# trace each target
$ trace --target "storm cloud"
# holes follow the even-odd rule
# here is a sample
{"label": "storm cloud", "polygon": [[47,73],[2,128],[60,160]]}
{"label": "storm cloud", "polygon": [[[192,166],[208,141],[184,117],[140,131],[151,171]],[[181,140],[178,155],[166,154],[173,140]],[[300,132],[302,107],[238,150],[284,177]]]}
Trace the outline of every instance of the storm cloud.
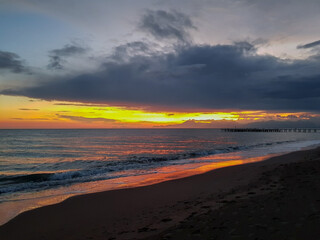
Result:
{"label": "storm cloud", "polygon": [[173,39],[178,40],[184,42],[188,42],[190,37],[188,31],[191,29],[196,29],[190,17],[184,14],[177,11],[152,10],[148,10],[143,16],[140,23],[139,28],[143,31],[151,34],[157,39]]}
{"label": "storm cloud", "polygon": [[28,73],[29,71],[27,67],[25,65],[23,60],[16,54],[11,52],[1,51],[0,52],[0,70],[5,70],[10,71],[14,73]]}
{"label": "storm cloud", "polygon": [[320,46],[320,40],[317,41],[316,41],[306,44],[302,45],[298,45],[297,48],[300,49],[305,49],[312,48],[318,46]]}
{"label": "storm cloud", "polygon": [[12,89],[3,90],[1,94],[14,95],[20,95],[48,100],[57,100],[85,102],[89,103],[128,104],[139,104],[145,106],[159,106],[171,108],[175,107],[187,109],[217,109],[288,110],[319,111],[320,99],[320,58],[315,56],[302,60],[285,60],[269,55],[259,55],[255,46],[248,42],[238,42],[230,45],[184,45],[169,53],[135,54],[127,56],[126,60],[109,58],[102,65],[99,71],[72,77],[58,78],[54,81],[43,82],[33,87],[16,90]]}
{"label": "storm cloud", "polygon": [[68,57],[74,56],[86,53],[88,49],[81,46],[70,44],[68,44],[63,47],[59,49],[55,49],[50,51],[49,54],[49,63],[47,66],[48,69],[56,70],[60,70],[64,68],[63,63],[67,62],[66,61],[65,58]]}

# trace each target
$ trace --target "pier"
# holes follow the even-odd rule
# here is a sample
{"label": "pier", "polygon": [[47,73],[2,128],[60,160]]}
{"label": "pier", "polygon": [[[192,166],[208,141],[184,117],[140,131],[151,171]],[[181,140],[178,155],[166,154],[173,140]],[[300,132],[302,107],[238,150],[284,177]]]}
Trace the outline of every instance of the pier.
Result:
{"label": "pier", "polygon": [[289,132],[306,133],[315,133],[319,132],[320,134],[320,128],[222,128],[221,130],[225,132]]}

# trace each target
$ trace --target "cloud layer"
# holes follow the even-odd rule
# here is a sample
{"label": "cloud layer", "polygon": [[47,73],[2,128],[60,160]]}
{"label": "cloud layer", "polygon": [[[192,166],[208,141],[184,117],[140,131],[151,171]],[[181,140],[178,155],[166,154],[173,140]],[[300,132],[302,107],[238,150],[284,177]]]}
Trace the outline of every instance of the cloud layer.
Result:
{"label": "cloud layer", "polygon": [[[263,55],[258,53],[258,46],[246,41],[215,45],[191,43],[189,31],[195,27],[190,17],[177,11],[148,10],[142,15],[138,28],[160,40],[174,40],[171,46],[161,50],[158,44],[145,41],[134,41],[116,46],[112,53],[103,59],[98,69],[85,74],[57,76],[45,81],[41,79],[32,87],[23,87],[19,89],[4,89],[0,93],[10,95],[16,95],[49,100],[58,100],[88,103],[99,103],[129,105],[138,105],[152,107],[194,109],[223,109],[295,111],[319,111],[320,99],[320,57],[319,53],[302,60],[285,60],[268,54]],[[52,69],[62,69],[67,58],[82,55],[89,49],[72,44],[50,51],[50,63],[48,67]],[[0,68],[5,68],[15,72],[23,71],[23,66],[18,56],[12,53],[0,52]],[[299,47],[308,48],[319,45],[317,41]]]}
{"label": "cloud layer", "polygon": [[246,109],[319,111],[320,99],[320,57],[314,56],[304,60],[287,61],[268,55],[258,55],[255,46],[247,42],[239,42],[231,45],[191,45],[178,47],[174,52],[162,54],[156,53],[143,54],[143,50],[149,50],[136,43],[132,46],[139,46],[137,54],[133,54],[134,48],[130,45],[122,47],[122,54],[130,52],[130,56],[119,58],[114,55],[105,61],[99,71],[68,78],[63,78],[37,84],[37,86],[15,90],[11,89],[3,90],[1,94],[20,95],[42,99],[102,103],[138,104],[146,106],[152,106],[175,107],[189,109]]}

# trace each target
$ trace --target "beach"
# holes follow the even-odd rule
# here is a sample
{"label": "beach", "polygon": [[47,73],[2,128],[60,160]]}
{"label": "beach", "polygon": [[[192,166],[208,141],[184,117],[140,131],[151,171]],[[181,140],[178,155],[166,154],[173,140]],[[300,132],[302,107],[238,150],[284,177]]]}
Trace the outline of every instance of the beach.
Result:
{"label": "beach", "polygon": [[320,35],[320,0],[295,1],[231,0],[189,1],[147,0],[133,1],[123,0],[67,1],[41,0],[0,0],[0,240],[229,240],[320,240]]}
{"label": "beach", "polygon": [[318,227],[320,222],[320,148],[305,150],[274,157],[264,161],[218,169],[206,173],[185,178],[168,181],[148,186],[102,192],[72,197],[60,203],[35,209],[21,214],[7,223],[0,227],[0,239],[149,239],[318,239],[320,231]]}

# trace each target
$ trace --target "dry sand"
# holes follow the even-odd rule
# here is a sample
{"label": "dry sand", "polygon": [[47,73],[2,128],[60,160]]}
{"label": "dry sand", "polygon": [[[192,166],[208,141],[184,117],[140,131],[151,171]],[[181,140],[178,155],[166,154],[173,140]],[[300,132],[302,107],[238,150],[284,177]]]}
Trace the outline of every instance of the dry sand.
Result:
{"label": "dry sand", "polygon": [[21,214],[6,224],[0,227],[0,240],[27,239],[135,239],[271,239],[301,239],[315,240],[320,238],[320,148],[308,150],[291,153],[261,162],[218,169],[204,174],[170,181],[144,187],[103,192],[73,197],[61,203],[29,211]]}

